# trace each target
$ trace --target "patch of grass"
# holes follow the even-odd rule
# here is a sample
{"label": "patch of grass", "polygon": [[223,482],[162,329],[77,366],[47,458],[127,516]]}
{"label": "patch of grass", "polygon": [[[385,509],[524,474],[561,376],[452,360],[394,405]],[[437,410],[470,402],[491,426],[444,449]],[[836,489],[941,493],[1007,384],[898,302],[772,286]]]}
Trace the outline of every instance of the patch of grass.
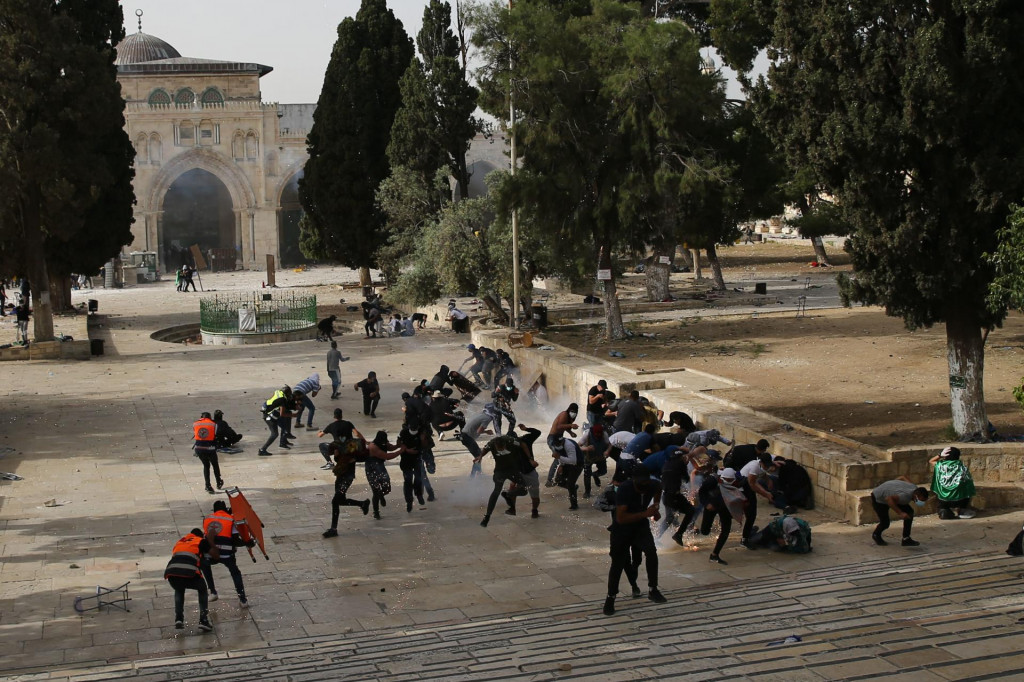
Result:
{"label": "patch of grass", "polygon": [[767,347],[765,343],[756,342],[751,344],[750,348],[748,349],[753,359],[757,359],[763,353],[767,352]]}
{"label": "patch of grass", "polygon": [[952,423],[948,423],[943,430],[940,435],[942,440],[947,441],[956,441],[959,439],[959,435],[956,431]]}

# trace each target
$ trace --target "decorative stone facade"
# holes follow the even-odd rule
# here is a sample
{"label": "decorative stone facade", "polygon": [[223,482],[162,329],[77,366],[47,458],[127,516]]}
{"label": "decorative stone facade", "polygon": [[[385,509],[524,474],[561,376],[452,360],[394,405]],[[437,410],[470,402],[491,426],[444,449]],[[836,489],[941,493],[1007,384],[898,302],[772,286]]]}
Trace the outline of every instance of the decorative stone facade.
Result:
{"label": "decorative stone facade", "polygon": [[[215,248],[219,267],[264,269],[267,253],[275,256],[279,264],[294,265],[304,261],[298,248],[298,221],[301,215],[296,186],[307,158],[306,139],[316,105],[263,103],[259,79],[273,69],[257,63],[219,61],[184,57],[166,42],[143,32],[139,32],[126,37],[117,47],[118,77],[126,103],[125,127],[136,149],[134,241],[124,251],[156,251],[162,274],[179,267],[185,249],[195,243],[209,256]],[[506,164],[502,138],[474,140],[472,195],[482,191],[484,174]]]}

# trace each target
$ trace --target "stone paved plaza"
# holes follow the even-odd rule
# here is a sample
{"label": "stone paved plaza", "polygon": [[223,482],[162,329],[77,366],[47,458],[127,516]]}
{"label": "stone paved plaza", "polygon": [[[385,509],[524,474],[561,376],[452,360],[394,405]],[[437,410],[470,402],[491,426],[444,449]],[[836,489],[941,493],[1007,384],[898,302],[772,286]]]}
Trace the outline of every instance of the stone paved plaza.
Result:
{"label": "stone paved plaza", "polygon": [[[317,370],[325,381],[325,344],[308,341],[265,346],[203,348],[153,341],[151,331],[198,318],[196,295],[181,295],[165,282],[137,289],[83,294],[100,300],[99,336],[106,341],[107,354],[84,363],[12,362],[1,364],[5,407],[0,435],[0,468],[25,478],[0,484],[0,676],[6,679],[567,679],[870,679],[900,674],[900,680],[1012,678],[1024,670],[1022,562],[1002,553],[1024,519],[1024,512],[984,514],[973,520],[941,523],[932,515],[914,523],[919,549],[873,546],[868,531],[811,511],[815,552],[801,557],[743,550],[734,536],[723,554],[727,567],[708,563],[711,539],[694,540],[695,549],[665,548],[660,555],[665,606],[621,597],[615,617],[600,615],[607,571],[607,516],[585,505],[571,513],[563,490],[543,489],[540,519],[496,513],[487,529],[479,526],[491,479],[469,480],[470,457],[458,442],[439,442],[435,484],[438,500],[405,513],[397,465],[391,471],[394,490],[379,522],[352,507],[343,511],[338,537],[325,541],[334,478],[319,469],[316,431],[300,432],[293,450],[258,459],[254,451],[266,436],[256,407],[283,383],[294,384]],[[208,512],[216,497],[204,493],[201,466],[192,455],[190,425],[201,412],[219,408],[244,436],[244,453],[220,456],[225,482],[242,488],[265,522],[269,560],[240,561],[252,608],[241,610],[224,569],[214,567],[221,599],[210,606],[214,633],[199,633],[194,593],[186,599],[186,630],[173,629],[172,592],[161,577],[172,545]],[[325,425],[337,403],[364,433],[399,429],[400,392],[444,363],[459,365],[466,339],[435,331],[412,339],[367,340],[350,333],[339,338],[344,355],[342,401],[318,395],[316,424]],[[130,580],[130,611],[74,612],[74,599]],[[381,378],[383,397],[377,421],[363,418],[352,384],[372,368]],[[370,492],[360,471],[349,497],[363,499]],[[206,285],[222,289],[246,283],[221,274]],[[551,415],[522,419],[546,430]],[[777,645],[792,634],[803,641]]]}

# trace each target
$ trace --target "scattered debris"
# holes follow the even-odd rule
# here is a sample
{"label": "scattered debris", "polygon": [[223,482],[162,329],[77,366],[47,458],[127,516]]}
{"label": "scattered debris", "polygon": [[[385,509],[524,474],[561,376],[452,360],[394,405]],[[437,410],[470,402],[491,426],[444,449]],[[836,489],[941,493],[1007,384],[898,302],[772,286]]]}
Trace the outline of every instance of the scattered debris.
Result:
{"label": "scattered debris", "polygon": [[616,350],[610,350],[609,353],[608,353],[610,357],[620,358],[624,358],[627,356],[626,355]]}
{"label": "scattered debris", "polygon": [[24,480],[23,477],[16,474],[7,472],[0,472],[0,479],[13,481]]}
{"label": "scattered debris", "polygon": [[801,642],[802,638],[798,635],[791,635],[782,640],[768,643],[766,646],[775,646]]}

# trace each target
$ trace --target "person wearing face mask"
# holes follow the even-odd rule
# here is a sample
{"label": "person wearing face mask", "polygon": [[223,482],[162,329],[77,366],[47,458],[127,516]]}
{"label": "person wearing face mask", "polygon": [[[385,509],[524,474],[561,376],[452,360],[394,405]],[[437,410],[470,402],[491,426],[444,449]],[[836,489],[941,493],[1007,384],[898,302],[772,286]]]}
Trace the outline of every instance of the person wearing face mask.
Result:
{"label": "person wearing face mask", "polygon": [[656,603],[663,603],[667,601],[658,588],[658,557],[649,519],[660,520],[659,506],[661,499],[661,487],[657,480],[651,478],[650,473],[641,465],[635,469],[631,478],[620,485],[615,493],[615,511],[610,532],[610,551],[611,563],[608,579],[608,592],[603,610],[604,615],[613,615],[615,611],[615,602],[622,573],[632,561],[632,549],[643,551],[649,586],[648,599]]}
{"label": "person wearing face mask", "polygon": [[[567,432],[572,439],[576,437],[575,430],[579,427],[575,422],[579,409],[577,403],[571,403],[566,410],[559,413],[554,420],[546,440],[547,444],[554,454],[557,445],[564,437]],[[559,464],[557,457],[550,466],[547,478],[546,487],[552,487]]]}
{"label": "person wearing face mask", "polygon": [[890,525],[890,510],[894,511],[903,521],[903,529],[902,546],[918,546],[920,543],[912,539],[911,534],[915,507],[924,507],[929,495],[928,490],[913,483],[903,476],[881,484],[872,491],[872,505],[879,518],[879,522],[872,534],[872,538],[877,545],[889,544],[882,538],[882,534]]}
{"label": "person wearing face mask", "polygon": [[478,456],[473,461],[478,464],[487,453],[493,456],[495,465],[492,477],[494,485],[492,492],[489,498],[485,514],[480,525],[486,528],[506,480],[510,481],[513,485],[514,495],[519,496],[528,494],[526,482],[521,473],[521,465],[524,454],[522,446],[514,434],[510,433],[505,435],[496,437],[489,441]]}

